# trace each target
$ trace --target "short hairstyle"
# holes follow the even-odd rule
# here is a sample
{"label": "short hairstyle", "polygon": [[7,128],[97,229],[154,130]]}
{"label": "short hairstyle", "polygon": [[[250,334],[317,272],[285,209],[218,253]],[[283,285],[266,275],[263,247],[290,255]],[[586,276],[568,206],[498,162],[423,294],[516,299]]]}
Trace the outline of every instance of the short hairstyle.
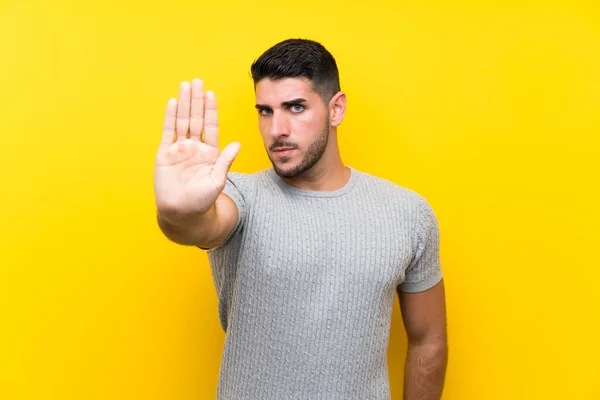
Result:
{"label": "short hairstyle", "polygon": [[314,89],[327,104],[336,93],[340,91],[339,73],[335,59],[325,47],[316,41],[304,39],[288,39],[274,45],[263,53],[251,66],[251,74],[255,85],[264,78],[275,80],[286,78],[304,77],[310,80]]}

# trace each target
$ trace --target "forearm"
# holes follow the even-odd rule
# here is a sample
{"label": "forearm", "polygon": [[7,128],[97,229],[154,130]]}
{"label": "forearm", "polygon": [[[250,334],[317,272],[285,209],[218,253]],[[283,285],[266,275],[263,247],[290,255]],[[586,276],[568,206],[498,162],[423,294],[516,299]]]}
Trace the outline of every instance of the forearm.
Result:
{"label": "forearm", "polygon": [[404,400],[441,400],[445,377],[448,351],[446,341],[438,343],[409,344],[405,368],[404,391]]}
{"label": "forearm", "polygon": [[157,212],[157,221],[160,228],[167,238],[176,243],[184,245],[208,245],[214,235],[214,226],[216,222],[216,209],[214,205],[209,211],[203,214],[176,215],[165,213]]}

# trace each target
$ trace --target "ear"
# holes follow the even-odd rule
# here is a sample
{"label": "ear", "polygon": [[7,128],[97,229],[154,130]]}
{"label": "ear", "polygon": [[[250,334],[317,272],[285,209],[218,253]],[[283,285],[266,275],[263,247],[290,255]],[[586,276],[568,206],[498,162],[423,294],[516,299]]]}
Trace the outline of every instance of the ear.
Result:
{"label": "ear", "polygon": [[341,124],[345,115],[346,107],[346,96],[344,92],[340,91],[332,97],[329,103],[330,119],[330,126],[335,127]]}

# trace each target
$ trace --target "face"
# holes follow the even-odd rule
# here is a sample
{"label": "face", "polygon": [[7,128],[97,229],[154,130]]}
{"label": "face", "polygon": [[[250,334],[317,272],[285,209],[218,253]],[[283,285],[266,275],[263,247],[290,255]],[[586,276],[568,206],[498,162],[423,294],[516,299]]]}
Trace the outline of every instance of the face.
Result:
{"label": "face", "polygon": [[314,90],[309,80],[298,78],[287,78],[278,80],[263,79],[256,84],[256,106],[259,116],[259,127],[268,156],[277,174],[284,178],[294,178],[312,168],[322,157],[327,146],[330,128],[328,107]]}

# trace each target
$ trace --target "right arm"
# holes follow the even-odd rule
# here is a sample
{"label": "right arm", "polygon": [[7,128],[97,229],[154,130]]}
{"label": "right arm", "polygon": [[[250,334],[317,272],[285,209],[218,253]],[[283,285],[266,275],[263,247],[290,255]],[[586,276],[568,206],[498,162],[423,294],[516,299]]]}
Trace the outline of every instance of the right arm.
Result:
{"label": "right arm", "polygon": [[231,198],[222,193],[217,199],[214,205],[206,213],[189,215],[183,218],[178,218],[157,212],[158,225],[167,238],[176,243],[184,245],[196,245],[203,249],[213,248],[222,244],[236,226],[238,218],[238,211],[237,207]]}
{"label": "right arm", "polygon": [[238,210],[233,200],[222,192],[225,187],[228,172],[240,148],[239,143],[231,143],[220,152],[218,142],[218,126],[216,100],[214,93],[210,92],[205,93],[202,81],[195,78],[192,83],[184,82],[180,85],[179,100],[170,99],[168,103],[161,142],[157,154],[154,175],[154,187],[157,210],[157,221],[160,228],[167,238],[174,242],[185,245],[195,245],[205,249],[220,245],[229,235],[236,226],[238,219]]}

